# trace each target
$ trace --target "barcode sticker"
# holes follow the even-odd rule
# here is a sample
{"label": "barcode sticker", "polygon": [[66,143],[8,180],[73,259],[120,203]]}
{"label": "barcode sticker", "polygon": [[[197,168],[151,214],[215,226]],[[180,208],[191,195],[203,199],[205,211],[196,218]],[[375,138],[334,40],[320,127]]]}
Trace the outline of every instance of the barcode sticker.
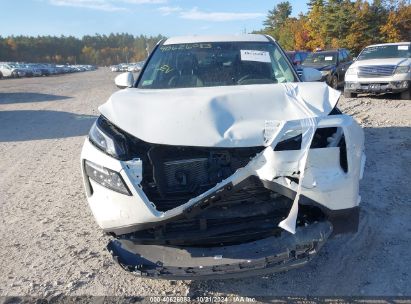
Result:
{"label": "barcode sticker", "polygon": [[244,61],[248,61],[267,62],[271,62],[269,52],[265,51],[251,50],[241,50],[241,60]]}

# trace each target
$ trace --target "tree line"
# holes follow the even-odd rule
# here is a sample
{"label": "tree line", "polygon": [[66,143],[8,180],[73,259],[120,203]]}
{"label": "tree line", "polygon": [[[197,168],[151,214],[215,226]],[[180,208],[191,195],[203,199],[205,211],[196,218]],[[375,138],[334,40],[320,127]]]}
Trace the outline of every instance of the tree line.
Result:
{"label": "tree line", "polygon": [[372,1],[362,0],[351,1],[347,0],[309,0],[308,5],[308,12],[297,17],[291,17],[292,7],[288,1],[282,2],[269,11],[262,30],[255,32],[268,34],[274,37],[285,50],[309,50],[344,47],[350,49],[354,54],[358,54],[364,47],[370,44],[405,41],[411,41],[411,7],[409,0],[376,0]]}
{"label": "tree line", "polygon": [[47,63],[50,62],[61,64],[83,64],[106,65],[117,64],[123,62],[134,62],[142,60],[147,57],[147,53],[151,51],[158,41],[165,37],[160,35],[156,36],[144,36],[146,35],[135,36],[124,33],[118,33],[118,34],[102,35],[97,34],[92,36],[88,35],[78,38],[71,36],[39,36],[35,37],[25,36],[18,36],[0,37],[0,61],[37,62]]}

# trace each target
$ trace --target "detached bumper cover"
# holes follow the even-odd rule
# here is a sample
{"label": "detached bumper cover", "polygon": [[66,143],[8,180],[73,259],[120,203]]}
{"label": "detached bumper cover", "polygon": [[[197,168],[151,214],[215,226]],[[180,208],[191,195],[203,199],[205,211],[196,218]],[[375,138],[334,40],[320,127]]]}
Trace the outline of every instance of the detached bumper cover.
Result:
{"label": "detached bumper cover", "polygon": [[270,237],[260,240],[236,245],[217,247],[178,247],[138,244],[130,240],[111,240],[107,247],[115,260],[124,269],[136,275],[153,278],[176,279],[200,279],[229,278],[258,275],[275,272],[283,271],[303,266],[315,256],[328,238],[332,232],[332,226],[330,222],[325,221],[315,223],[305,227],[298,227],[295,235],[285,232],[277,237]]}

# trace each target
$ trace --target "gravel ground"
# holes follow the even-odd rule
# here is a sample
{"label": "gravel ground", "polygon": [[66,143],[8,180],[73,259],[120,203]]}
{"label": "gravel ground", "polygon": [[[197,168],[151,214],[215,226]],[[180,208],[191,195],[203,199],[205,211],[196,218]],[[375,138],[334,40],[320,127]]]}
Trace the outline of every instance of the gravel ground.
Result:
{"label": "gravel ground", "polygon": [[116,89],[113,82],[114,74],[105,69],[56,77],[0,80],[0,233],[2,242],[0,250],[0,296],[11,296],[108,295],[220,295],[258,296],[271,295],[277,296],[298,295],[322,296],[369,295],[411,296],[411,207],[411,192],[409,171],[411,167],[411,101],[391,99],[387,96],[376,98],[341,99],[339,105],[343,111],[354,116],[365,127],[367,163],[364,178],[361,184],[362,205],[360,230],[356,235],[346,235],[329,240],[316,259],[303,268],[259,278],[219,281],[166,281],[143,279],[128,274],[115,265],[105,247],[108,239],[97,226],[87,205],[81,181],[79,158],[84,137],[98,114],[97,109]]}

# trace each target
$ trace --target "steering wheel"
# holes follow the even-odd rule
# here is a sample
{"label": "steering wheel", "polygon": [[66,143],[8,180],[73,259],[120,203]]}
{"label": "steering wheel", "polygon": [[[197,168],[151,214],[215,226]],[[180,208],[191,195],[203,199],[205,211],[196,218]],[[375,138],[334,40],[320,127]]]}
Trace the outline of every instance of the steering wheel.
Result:
{"label": "steering wheel", "polygon": [[247,74],[245,75],[239,79],[238,78],[237,84],[243,84],[243,82],[249,79],[253,79],[252,78],[253,75],[251,74]]}

